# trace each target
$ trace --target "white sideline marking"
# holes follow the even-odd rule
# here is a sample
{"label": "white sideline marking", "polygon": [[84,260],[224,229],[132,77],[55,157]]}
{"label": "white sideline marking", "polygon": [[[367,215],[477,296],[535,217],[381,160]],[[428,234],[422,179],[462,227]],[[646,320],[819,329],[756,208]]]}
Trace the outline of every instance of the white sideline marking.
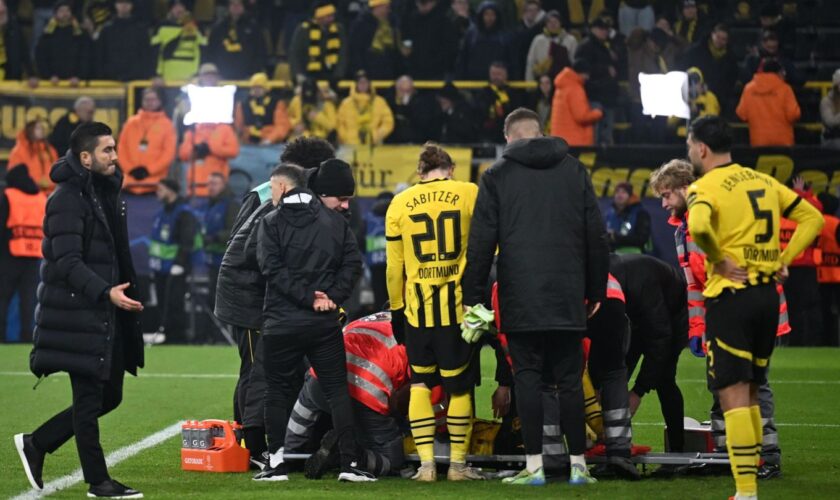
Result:
{"label": "white sideline marking", "polygon": [[[840,424],[829,424],[807,423],[782,423],[776,422],[775,425],[777,427],[801,427],[824,428],[840,428]],[[664,422],[632,422],[632,425],[637,426],[665,426]]]}
{"label": "white sideline marking", "polygon": [[[179,421],[137,442],[119,449],[109,454],[106,458],[106,462],[109,468],[114,466],[121,462],[134,456],[147,449],[155,446],[180,433],[182,422]],[[84,480],[81,469],[78,469],[72,473],[46,483],[42,491],[31,489],[12,498],[12,500],[22,500],[37,499],[70,487]]]}

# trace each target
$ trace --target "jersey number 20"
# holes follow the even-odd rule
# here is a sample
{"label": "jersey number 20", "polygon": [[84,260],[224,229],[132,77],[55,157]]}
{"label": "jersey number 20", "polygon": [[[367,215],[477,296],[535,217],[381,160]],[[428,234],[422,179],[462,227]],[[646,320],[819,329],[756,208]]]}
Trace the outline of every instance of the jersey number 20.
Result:
{"label": "jersey number 20", "polygon": [[[416,214],[409,216],[412,221],[425,224],[425,231],[421,233],[412,235],[412,239],[415,256],[419,262],[423,263],[427,262],[451,260],[457,259],[461,251],[461,211],[443,211],[438,216],[435,222],[429,214]],[[422,242],[437,241],[437,253],[424,253],[422,249]],[[447,226],[451,227],[452,240],[454,244],[452,250],[448,250],[449,242],[447,235]]]}

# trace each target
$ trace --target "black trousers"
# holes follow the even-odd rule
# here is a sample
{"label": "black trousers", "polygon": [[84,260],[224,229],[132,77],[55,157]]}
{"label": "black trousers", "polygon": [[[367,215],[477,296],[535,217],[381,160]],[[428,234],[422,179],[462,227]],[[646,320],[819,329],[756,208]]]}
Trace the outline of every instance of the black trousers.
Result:
{"label": "black trousers", "polygon": [[187,291],[186,277],[189,271],[185,271],[185,273],[178,276],[160,273],[154,273],[154,280],[160,318],[168,343],[187,343],[187,315],[185,309],[185,298]]}
{"label": "black trousers", "polygon": [[840,326],[840,284],[834,283],[819,284],[819,291],[821,299],[821,303],[824,332],[821,345],[832,347],[838,346],[838,340],[840,340],[840,329],[837,328]]}
{"label": "black trousers", "polygon": [[513,332],[507,335],[513,366],[517,410],[521,419],[525,453],[531,455],[541,454],[543,447],[543,393],[547,385],[555,388],[560,404],[560,425],[565,433],[570,455],[582,455],[585,450],[584,398],[581,379],[583,360],[581,341],[583,332],[578,331]]}
{"label": "black trousers", "polygon": [[122,399],[124,375],[124,356],[121,337],[116,333],[112,357],[111,372],[108,380],[101,380],[97,378],[70,373],[73,401],[71,406],[50,419],[33,432],[33,440],[36,447],[44,452],[53,453],[74,435],[85,482],[92,484],[98,484],[110,478],[108,473],[104,455],[100,442],[98,418],[110,412],[119,405]]}
{"label": "black trousers", "polygon": [[3,262],[0,266],[0,342],[6,341],[6,328],[8,307],[15,293],[19,293],[20,328],[20,342],[32,342],[32,337],[37,284],[38,284],[39,259],[27,258],[14,258]]}
{"label": "black trousers", "polygon": [[791,346],[817,346],[822,345],[824,336],[822,311],[816,272],[816,268],[803,266],[789,267],[790,276],[783,286],[787,300],[791,332],[786,338]]}
{"label": "black trousers", "polygon": [[389,299],[387,290],[386,269],[386,265],[382,264],[383,265],[374,265],[370,266],[371,278],[371,285],[374,296],[374,304],[377,309],[375,310],[385,310],[385,304]]}
{"label": "black trousers", "polygon": [[269,452],[276,453],[284,444],[290,411],[296,400],[302,382],[299,368],[305,355],[314,369],[330,407],[334,428],[337,432],[342,467],[356,461],[356,443],[353,433],[353,417],[351,399],[348,391],[345,352],[341,328],[337,325],[325,330],[303,330],[299,333],[278,335],[263,333],[263,359],[267,386],[264,406]]}

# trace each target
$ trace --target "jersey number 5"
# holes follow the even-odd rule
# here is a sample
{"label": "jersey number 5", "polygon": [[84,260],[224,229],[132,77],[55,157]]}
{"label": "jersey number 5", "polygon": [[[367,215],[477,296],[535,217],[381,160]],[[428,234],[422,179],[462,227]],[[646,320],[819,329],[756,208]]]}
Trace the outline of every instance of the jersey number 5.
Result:
{"label": "jersey number 5", "polygon": [[[415,256],[420,263],[458,259],[461,251],[461,211],[443,211],[438,216],[435,222],[429,214],[416,214],[409,216],[412,221],[425,224],[425,231],[421,233],[412,235],[412,239]],[[422,242],[437,241],[437,253],[424,253],[422,249]],[[447,235],[447,225],[452,227],[452,240],[454,244],[453,250],[448,250],[449,242]],[[447,224],[448,220],[452,224]]]}
{"label": "jersey number 5", "polygon": [[755,243],[759,244],[769,242],[772,238],[774,231],[773,214],[771,210],[764,210],[759,207],[759,200],[765,196],[765,189],[753,190],[747,192],[753,212],[756,221],[763,220],[766,224],[766,231],[763,233],[755,235]]}

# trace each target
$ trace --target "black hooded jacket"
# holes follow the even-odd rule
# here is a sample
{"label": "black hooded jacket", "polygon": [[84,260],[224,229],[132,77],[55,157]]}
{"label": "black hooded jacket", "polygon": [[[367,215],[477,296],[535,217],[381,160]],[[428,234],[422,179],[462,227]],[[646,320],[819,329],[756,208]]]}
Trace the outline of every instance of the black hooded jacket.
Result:
{"label": "black hooded jacket", "polygon": [[644,358],[632,392],[643,395],[656,387],[664,367],[668,366],[673,350],[680,350],[686,345],[688,337],[687,289],[684,277],[677,269],[662,261],[646,255],[611,255],[610,272],[620,284],[626,300],[626,313],[631,323],[631,351],[636,344]]}
{"label": "black hooded jacket", "polygon": [[133,375],[145,363],[139,318],[136,314],[118,309],[110,302],[107,291],[116,284],[131,282],[125,294],[137,300],[136,278],[130,252],[126,219],[126,206],[120,195],[123,174],[118,168],[114,176],[104,177],[85,169],[72,154],[68,153],[53,166],[49,177],[57,186],[47,202],[42,249],[44,258],[41,268],[41,283],[37,290],[38,307],[35,320],[34,346],[30,358],[30,369],[37,376],[63,371],[105,379],[109,377],[115,337],[121,335],[124,348],[125,370]]}
{"label": "black hooded jacket", "polygon": [[263,334],[303,334],[314,329],[339,328],[338,311],[314,312],[313,305],[316,290],[323,292],[336,304],[341,304],[348,299],[361,273],[361,257],[355,237],[343,215],[325,207],[311,191],[303,189],[293,189],[282,199],[278,208],[264,217],[260,224],[258,234],[257,258],[261,271],[267,282],[263,315]]}
{"label": "black hooded jacket", "polygon": [[605,298],[609,261],[605,229],[588,173],[582,163],[567,154],[569,146],[561,138],[548,137],[516,141],[506,147],[502,157],[482,177],[470,231],[466,267],[462,281],[465,306],[482,302],[491,265],[498,245],[497,269],[502,330],[509,333],[586,329],[586,313],[584,301],[599,302]]}

